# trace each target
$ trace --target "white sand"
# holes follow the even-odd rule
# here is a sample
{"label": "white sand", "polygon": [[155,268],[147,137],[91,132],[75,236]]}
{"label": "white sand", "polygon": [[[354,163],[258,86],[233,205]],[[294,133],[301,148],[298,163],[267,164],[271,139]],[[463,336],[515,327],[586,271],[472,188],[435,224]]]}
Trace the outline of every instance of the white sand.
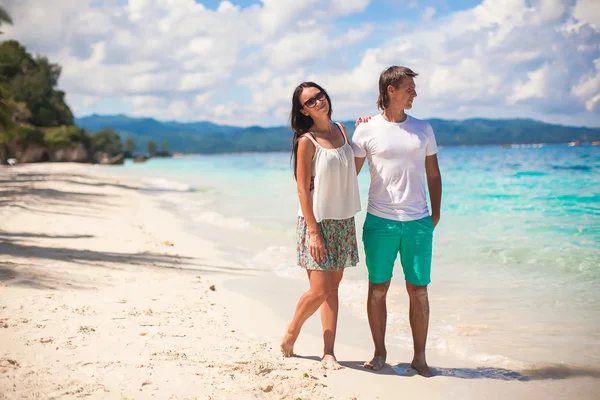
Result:
{"label": "white sand", "polygon": [[[538,371],[481,371],[477,366],[429,352],[429,362],[444,375],[428,379],[412,375],[410,369],[399,375],[390,367],[379,373],[366,372],[360,365],[372,352],[367,323],[342,312],[336,354],[346,368],[339,371],[324,371],[317,360],[322,346],[317,315],[310,320],[295,349],[303,357],[285,359],[279,355],[278,344],[285,324],[307,283],[278,277],[263,271],[250,271],[232,262],[211,243],[185,233],[169,212],[159,209],[147,191],[136,190],[140,184],[99,176],[76,164],[42,164],[0,168],[0,399],[92,398],[119,399],[155,398],[160,399],[243,399],[262,398],[285,399],[389,399],[402,397],[432,399],[475,399],[600,398],[600,374],[595,369],[563,370],[557,365]],[[410,362],[410,350],[389,348],[390,365]]]}

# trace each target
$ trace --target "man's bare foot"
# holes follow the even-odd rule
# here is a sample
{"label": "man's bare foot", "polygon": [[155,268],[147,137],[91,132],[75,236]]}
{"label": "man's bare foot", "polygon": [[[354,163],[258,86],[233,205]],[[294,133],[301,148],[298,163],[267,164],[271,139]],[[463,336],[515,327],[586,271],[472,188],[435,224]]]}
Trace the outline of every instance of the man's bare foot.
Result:
{"label": "man's bare foot", "polygon": [[325,369],[334,370],[338,370],[343,368],[343,366],[339,364],[334,355],[330,354],[327,354],[323,356],[322,360],[322,364]]}
{"label": "man's bare foot", "polygon": [[364,367],[371,370],[376,371],[380,371],[385,365],[385,358],[381,356],[374,356],[372,360],[364,363]]}
{"label": "man's bare foot", "polygon": [[419,374],[420,375],[424,377],[432,377],[433,375],[430,369],[425,361],[418,360],[414,358],[411,364],[411,368],[415,369]]}

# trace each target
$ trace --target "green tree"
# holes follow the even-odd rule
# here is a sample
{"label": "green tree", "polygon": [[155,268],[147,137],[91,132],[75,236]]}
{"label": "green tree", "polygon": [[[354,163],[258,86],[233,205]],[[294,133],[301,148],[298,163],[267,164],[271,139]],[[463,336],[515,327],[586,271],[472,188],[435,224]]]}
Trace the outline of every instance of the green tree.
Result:
{"label": "green tree", "polygon": [[[44,141],[47,146],[51,148],[64,148],[79,143],[87,144],[88,140],[89,140],[84,130],[77,126],[72,125],[70,126],[65,126],[45,128],[43,129],[44,133]],[[98,143],[112,143],[111,139],[104,142],[98,140]]]}
{"label": "green tree", "polygon": [[[10,96],[8,90],[0,83],[0,165],[7,164],[8,152],[7,144],[10,139],[10,135],[15,125],[12,123],[12,119],[10,103]],[[0,27],[4,24],[13,24],[12,19],[4,7],[0,6]]]}
{"label": "green tree", "polygon": [[[82,129],[73,125],[74,120],[73,115],[65,101],[65,92],[56,89],[61,72],[61,66],[51,63],[46,56],[33,56],[16,40],[0,41],[0,163],[5,163],[9,153],[9,144],[23,149],[32,144],[54,148],[70,147],[81,142],[86,148],[91,149],[91,137]],[[115,141],[113,135],[104,134],[96,136],[95,146],[112,154],[121,152],[121,144],[118,134]],[[0,25],[13,22],[4,8],[0,6]]]}
{"label": "green tree", "polygon": [[[5,11],[4,7],[0,6],[0,26],[6,23],[11,25],[14,23],[13,22],[10,16],[6,10]],[[2,33],[0,30],[0,34]]]}
{"label": "green tree", "polygon": [[161,143],[161,150],[165,152],[168,150],[168,142],[165,140],[164,139]]}
{"label": "green tree", "polygon": [[10,131],[13,126],[12,115],[12,108],[11,106],[12,102],[10,98],[8,90],[4,86],[0,84],[0,136]]}
{"label": "green tree", "polygon": [[0,82],[0,165],[7,165],[8,151],[7,143],[13,139],[13,133],[15,126],[12,119],[12,115],[11,101],[8,96],[8,92]]}
{"label": "green tree", "polygon": [[135,150],[136,146],[135,141],[132,137],[128,137],[125,142],[125,147],[128,152],[132,155]]}
{"label": "green tree", "polygon": [[112,157],[119,154],[123,151],[121,139],[117,132],[111,129],[102,129],[102,130],[95,132],[91,135],[91,146],[93,152],[104,152]]}
{"label": "green tree", "polygon": [[47,58],[42,56],[32,57],[23,46],[13,40],[0,43],[0,78],[15,101],[24,103],[31,112],[31,116],[26,123],[36,126],[52,126],[73,125],[73,114],[65,102],[65,92],[56,89],[61,70],[61,66],[49,62]]}
{"label": "green tree", "polygon": [[148,142],[147,145],[148,152],[152,155],[153,155],[156,153],[156,149],[157,147],[156,142],[155,142],[151,140],[151,141]]}

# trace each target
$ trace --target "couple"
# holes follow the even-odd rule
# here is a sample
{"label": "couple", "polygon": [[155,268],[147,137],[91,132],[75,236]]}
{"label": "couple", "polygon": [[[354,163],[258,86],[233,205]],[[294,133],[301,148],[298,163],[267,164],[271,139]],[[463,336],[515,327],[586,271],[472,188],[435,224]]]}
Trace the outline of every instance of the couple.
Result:
{"label": "couple", "polygon": [[[437,144],[430,124],[405,114],[417,96],[414,79],[418,75],[407,67],[393,66],[382,71],[379,81],[379,96],[377,104],[382,113],[371,118],[360,118],[351,145],[345,126],[331,121],[332,107],[329,96],[323,88],[313,82],[304,82],[295,89],[292,100],[291,124],[294,134],[292,157],[300,205],[297,227],[298,264],[307,271],[310,287],[300,298],[293,318],[280,345],[284,356],[292,356],[294,344],[305,321],[320,307],[324,342],[323,366],[332,369],[342,368],[333,355],[338,313],[338,290],[345,268],[358,264],[358,255],[354,216],[361,209],[357,177],[367,157],[371,177],[367,213],[362,234],[369,280],[367,306],[368,318],[375,347],[374,357],[363,366],[376,372],[384,367],[386,359],[385,334],[387,318],[386,297],[390,284],[395,260],[399,253],[410,301],[409,316],[414,346],[414,356],[411,365],[419,374],[427,377],[432,375],[426,361],[425,350],[429,319],[427,286],[430,282],[433,231],[439,220],[442,188],[437,158]],[[425,189],[425,174],[431,202],[431,216],[428,211]]]}

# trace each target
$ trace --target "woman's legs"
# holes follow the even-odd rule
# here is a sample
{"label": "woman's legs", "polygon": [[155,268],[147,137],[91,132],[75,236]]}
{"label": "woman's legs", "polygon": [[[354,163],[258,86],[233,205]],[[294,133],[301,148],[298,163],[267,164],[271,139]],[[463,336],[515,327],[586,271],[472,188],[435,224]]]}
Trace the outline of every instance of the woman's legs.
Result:
{"label": "woman's legs", "polygon": [[334,345],[335,341],[337,324],[339,303],[338,298],[338,291],[339,285],[342,279],[344,270],[340,269],[339,271],[331,272],[332,280],[331,288],[328,296],[325,301],[321,306],[321,318],[323,330],[324,347],[323,364],[326,368],[335,369],[342,368],[337,361],[334,354]]}
{"label": "woman's legs", "polygon": [[288,327],[281,344],[281,350],[284,356],[289,357],[293,355],[293,347],[302,327],[305,322],[321,305],[328,297],[331,291],[333,284],[333,273],[328,271],[319,271],[314,270],[307,271],[309,279],[310,286],[309,290],[302,295],[297,305],[294,316]]}

